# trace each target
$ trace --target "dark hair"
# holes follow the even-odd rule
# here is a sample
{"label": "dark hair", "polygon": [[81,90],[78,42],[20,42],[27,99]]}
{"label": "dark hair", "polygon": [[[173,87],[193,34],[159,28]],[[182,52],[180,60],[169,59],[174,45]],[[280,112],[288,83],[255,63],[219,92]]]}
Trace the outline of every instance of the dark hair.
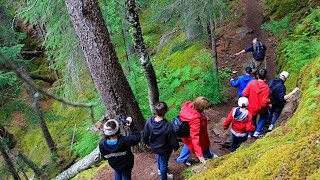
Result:
{"label": "dark hair", "polygon": [[156,103],[154,107],[155,111],[155,114],[162,117],[167,113],[168,109],[168,107],[166,103],[161,101],[161,102]]}
{"label": "dark hair", "polygon": [[267,73],[266,69],[262,68],[260,69],[258,69],[257,76],[259,79],[264,80],[266,77]]}
{"label": "dark hair", "polygon": [[[108,126],[112,128],[112,129],[116,129],[117,126],[115,122],[113,121],[107,121],[106,126]],[[110,136],[106,135],[104,135],[105,139],[109,139],[110,137],[117,136],[120,134],[120,127],[119,129],[116,133],[116,134]]]}
{"label": "dark hair", "polygon": [[245,70],[246,73],[251,74],[252,70],[252,68],[250,67],[246,67]]}

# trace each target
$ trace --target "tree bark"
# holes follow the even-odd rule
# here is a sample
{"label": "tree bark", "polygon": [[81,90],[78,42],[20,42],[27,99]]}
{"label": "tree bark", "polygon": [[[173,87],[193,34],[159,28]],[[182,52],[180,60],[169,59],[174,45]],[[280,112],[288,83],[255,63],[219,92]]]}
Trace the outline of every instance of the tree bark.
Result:
{"label": "tree bark", "polygon": [[147,81],[148,87],[148,91],[149,103],[151,111],[154,115],[155,112],[154,107],[155,103],[159,102],[159,92],[157,82],[156,74],[155,72],[149,56],[147,52],[142,34],[142,31],[139,19],[139,16],[136,10],[135,0],[126,0],[125,4],[127,13],[127,18],[131,27],[133,31],[131,34],[132,37],[134,42],[135,48],[138,52],[140,57],[140,64],[142,65]]}
{"label": "tree bark", "polygon": [[6,153],[5,142],[4,144],[1,138],[0,143],[0,151],[8,167],[10,172],[15,180],[19,180],[21,179],[18,174],[18,173],[15,168],[14,165],[7,152]]}
{"label": "tree bark", "polygon": [[107,110],[107,116],[114,118],[118,117],[122,114],[132,117],[134,122],[141,131],[144,125],[144,119],[137,102],[130,87],[128,82],[125,77],[111,40],[101,12],[98,6],[98,2],[94,0],[65,0],[66,6],[81,46],[91,75]]}
{"label": "tree bark", "polygon": [[0,139],[4,139],[6,140],[6,144],[10,150],[11,149],[14,148],[14,147],[16,143],[16,141],[13,134],[9,133],[0,122]]}
{"label": "tree bark", "polygon": [[189,0],[182,0],[183,10],[184,26],[185,24],[186,39],[189,40],[193,40],[200,36],[202,32],[202,28],[197,14],[196,13],[194,8],[196,8],[191,5]]}
{"label": "tree bark", "polygon": [[218,59],[217,54],[216,42],[215,29],[215,21],[212,20],[212,17],[210,17],[210,23],[209,21],[210,26],[210,30],[211,42],[212,53],[213,63],[213,73],[216,78],[218,75],[218,66],[217,57]]}
{"label": "tree bark", "polygon": [[34,80],[42,80],[42,81],[50,83],[52,85],[56,80],[57,79],[52,79],[52,78],[45,76],[43,76],[32,74],[29,76]]}

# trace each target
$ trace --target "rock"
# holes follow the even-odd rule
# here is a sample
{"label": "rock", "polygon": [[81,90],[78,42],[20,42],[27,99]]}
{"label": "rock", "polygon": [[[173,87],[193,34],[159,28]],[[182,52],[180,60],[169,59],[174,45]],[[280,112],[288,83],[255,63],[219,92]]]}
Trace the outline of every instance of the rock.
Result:
{"label": "rock", "polygon": [[239,27],[236,31],[236,33],[243,36],[247,34],[251,34],[255,31],[254,30],[247,27]]}
{"label": "rock", "polygon": [[207,169],[207,166],[205,164],[202,164],[192,167],[192,172],[196,174],[201,172],[206,169]]}

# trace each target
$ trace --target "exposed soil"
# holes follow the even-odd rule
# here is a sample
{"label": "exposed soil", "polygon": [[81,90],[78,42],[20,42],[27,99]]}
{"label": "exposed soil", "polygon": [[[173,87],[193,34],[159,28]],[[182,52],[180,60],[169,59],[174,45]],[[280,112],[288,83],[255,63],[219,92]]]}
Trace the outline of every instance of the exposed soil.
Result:
{"label": "exposed soil", "polygon": [[[231,70],[236,70],[240,73],[232,76],[240,75],[244,72],[244,68],[248,65],[252,58],[252,54],[250,53],[242,54],[244,55],[236,57],[233,55],[243,49],[250,44],[253,38],[258,37],[267,47],[267,64],[268,74],[267,79],[269,80],[275,76],[275,42],[273,38],[268,35],[268,33],[261,29],[262,19],[262,15],[264,8],[260,1],[254,0],[241,0],[238,9],[235,11],[235,15],[240,17],[220,28],[222,33],[217,42],[218,46],[218,65],[220,69],[227,68],[231,68]],[[208,119],[208,130],[212,146],[211,145],[211,150],[220,156],[222,156],[231,152],[223,146],[229,138],[229,132],[222,129],[223,118],[227,116],[232,107],[236,106],[237,95],[236,90],[228,85],[228,89],[227,94],[228,100],[227,102],[216,106],[206,112]],[[155,155],[150,153],[139,153],[135,155],[135,163],[132,174],[132,179],[154,180],[159,178],[157,171]],[[174,174],[174,179],[183,179],[182,173],[186,166],[186,165],[176,162],[175,160],[179,154],[180,150],[172,154],[169,163],[169,171]],[[94,179],[113,179],[113,170],[109,167],[98,172]],[[192,156],[191,161],[196,162],[198,158]],[[226,84],[230,84],[227,81]]]}

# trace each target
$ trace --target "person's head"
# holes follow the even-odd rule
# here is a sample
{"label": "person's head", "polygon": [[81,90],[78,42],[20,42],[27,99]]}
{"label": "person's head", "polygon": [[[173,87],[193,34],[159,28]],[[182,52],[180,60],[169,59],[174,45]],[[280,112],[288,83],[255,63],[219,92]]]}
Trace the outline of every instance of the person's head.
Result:
{"label": "person's head", "polygon": [[155,115],[162,117],[166,116],[165,115],[168,111],[168,107],[166,103],[164,102],[157,102],[154,107],[155,113]]}
{"label": "person's head", "polygon": [[245,71],[247,74],[251,74],[252,72],[252,68],[251,67],[247,67],[246,66]]}
{"label": "person's head", "polygon": [[195,109],[200,112],[202,112],[206,109],[208,109],[211,105],[211,104],[208,98],[201,96],[198,97],[193,101],[194,105],[193,103],[194,109]]}
{"label": "person's head", "polygon": [[115,137],[113,136],[118,136],[120,133],[120,127],[118,122],[114,119],[110,119],[104,124],[103,128],[103,132],[106,138]]}
{"label": "person's head", "polygon": [[280,73],[280,78],[284,81],[286,81],[288,79],[289,75],[290,74],[286,71],[284,71]]}
{"label": "person's head", "polygon": [[244,97],[240,97],[238,100],[238,106],[241,108],[246,108],[249,104],[248,98]]}
{"label": "person's head", "polygon": [[257,78],[261,80],[265,80],[267,73],[266,69],[262,68],[260,69],[258,69],[258,71],[256,73]]}
{"label": "person's head", "polygon": [[253,45],[257,45],[259,43],[259,39],[258,38],[254,38],[252,41],[252,42]]}

